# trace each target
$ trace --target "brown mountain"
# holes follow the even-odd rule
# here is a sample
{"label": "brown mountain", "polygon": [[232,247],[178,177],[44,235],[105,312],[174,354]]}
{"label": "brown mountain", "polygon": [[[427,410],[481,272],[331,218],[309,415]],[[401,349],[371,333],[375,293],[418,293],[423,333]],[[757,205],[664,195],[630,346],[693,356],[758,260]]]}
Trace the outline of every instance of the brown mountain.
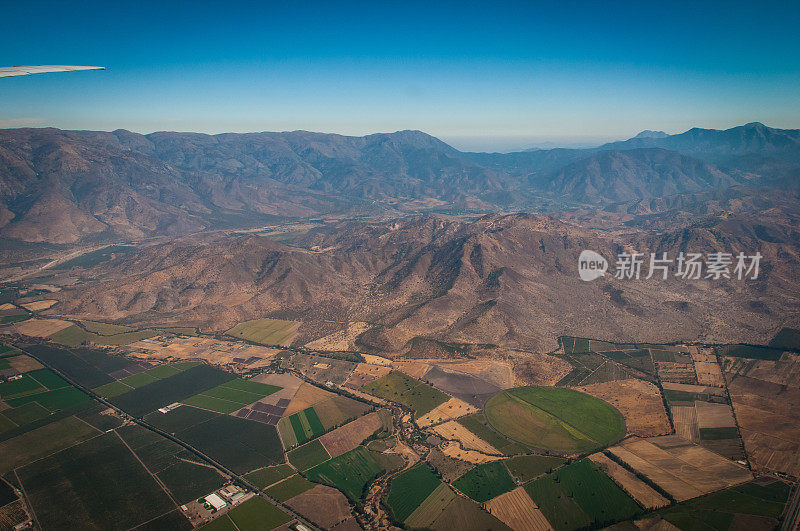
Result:
{"label": "brown mountain", "polygon": [[[488,343],[515,348],[549,350],[560,333],[620,340],[663,341],[702,339],[717,341],[764,341],[782,326],[800,319],[800,290],[794,280],[800,272],[797,232],[782,224],[766,228],[746,219],[731,219],[653,236],[645,234],[618,240],[600,238],[592,232],[545,217],[533,215],[487,216],[471,223],[429,218],[375,224],[345,223],[326,233],[316,233],[296,243],[304,247],[287,247],[259,236],[196,236],[142,250],[135,255],[119,258],[93,272],[100,280],[58,295],[62,302],[51,311],[93,318],[118,319],[128,323],[194,323],[208,330],[222,330],[241,320],[267,316],[302,319],[301,342],[332,332],[331,322],[362,321],[372,324],[358,339],[362,349],[388,353],[405,352],[416,337],[449,342]],[[582,249],[593,249],[610,258],[626,248],[669,252],[674,258],[680,250],[763,253],[762,275],[755,281],[618,280],[611,277],[584,283],[577,275],[577,258]]]}
{"label": "brown mountain", "polygon": [[[463,153],[418,130],[356,137],[306,132],[232,134],[160,133],[141,135],[122,130],[105,132],[30,129],[0,130],[0,238],[62,244],[141,239],[153,236],[177,236],[212,228],[255,227],[275,220],[328,216],[399,216],[417,212],[552,211],[566,206],[599,205],[725,188],[741,183],[797,188],[797,170],[792,161],[800,156],[794,132],[746,125],[741,131],[694,131],[662,138],[644,137],[594,150],[559,149],[503,154]],[[718,168],[711,159],[723,161],[727,166]]]}

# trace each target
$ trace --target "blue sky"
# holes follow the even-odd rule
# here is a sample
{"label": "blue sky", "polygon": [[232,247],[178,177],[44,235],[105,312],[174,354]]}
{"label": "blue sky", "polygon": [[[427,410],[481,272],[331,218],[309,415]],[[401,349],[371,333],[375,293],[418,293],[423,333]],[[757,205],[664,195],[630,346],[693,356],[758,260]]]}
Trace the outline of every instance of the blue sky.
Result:
{"label": "blue sky", "polygon": [[776,127],[800,127],[800,5],[796,2],[491,2],[238,2],[234,0],[215,2],[62,2],[1,0],[0,65],[41,64],[83,64],[107,66],[109,70],[39,75],[0,79],[0,127],[31,126],[110,130],[124,128],[140,132],[171,130],[214,132],[302,129],[352,134],[419,128],[467,149],[508,149],[542,142],[583,143],[629,137],[646,128],[678,133],[694,126],[723,128],[758,120]]}

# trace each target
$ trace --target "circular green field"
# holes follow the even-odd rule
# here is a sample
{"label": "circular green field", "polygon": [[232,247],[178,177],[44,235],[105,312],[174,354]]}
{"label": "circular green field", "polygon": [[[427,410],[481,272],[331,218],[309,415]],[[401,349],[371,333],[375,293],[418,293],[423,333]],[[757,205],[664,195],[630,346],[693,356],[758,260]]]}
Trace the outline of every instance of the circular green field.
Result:
{"label": "circular green field", "polygon": [[514,440],[531,447],[570,454],[588,452],[615,443],[625,435],[625,421],[616,409],[607,403],[584,393],[564,388],[529,386],[505,390],[492,397],[485,406],[485,415],[490,424],[499,432]]}

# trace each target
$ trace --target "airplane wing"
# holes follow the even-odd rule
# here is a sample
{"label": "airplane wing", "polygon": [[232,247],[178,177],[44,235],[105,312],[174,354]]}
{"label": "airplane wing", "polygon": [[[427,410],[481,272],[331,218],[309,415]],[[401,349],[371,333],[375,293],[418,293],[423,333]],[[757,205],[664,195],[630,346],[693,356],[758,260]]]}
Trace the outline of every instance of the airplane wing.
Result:
{"label": "airplane wing", "polygon": [[0,77],[8,77],[33,74],[41,73],[58,72],[84,70],[105,70],[105,67],[91,66],[61,65],[30,65],[24,66],[0,67]]}

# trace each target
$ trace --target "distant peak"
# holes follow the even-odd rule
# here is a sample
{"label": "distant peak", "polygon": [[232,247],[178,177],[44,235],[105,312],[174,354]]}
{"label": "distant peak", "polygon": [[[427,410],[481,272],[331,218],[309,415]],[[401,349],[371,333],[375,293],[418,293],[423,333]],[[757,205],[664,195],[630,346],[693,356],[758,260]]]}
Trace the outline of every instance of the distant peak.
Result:
{"label": "distant peak", "polygon": [[753,129],[757,129],[766,128],[765,124],[764,124],[760,122],[751,122],[744,125],[745,128]]}
{"label": "distant peak", "polygon": [[644,130],[637,134],[634,138],[665,138],[669,135],[663,131]]}

